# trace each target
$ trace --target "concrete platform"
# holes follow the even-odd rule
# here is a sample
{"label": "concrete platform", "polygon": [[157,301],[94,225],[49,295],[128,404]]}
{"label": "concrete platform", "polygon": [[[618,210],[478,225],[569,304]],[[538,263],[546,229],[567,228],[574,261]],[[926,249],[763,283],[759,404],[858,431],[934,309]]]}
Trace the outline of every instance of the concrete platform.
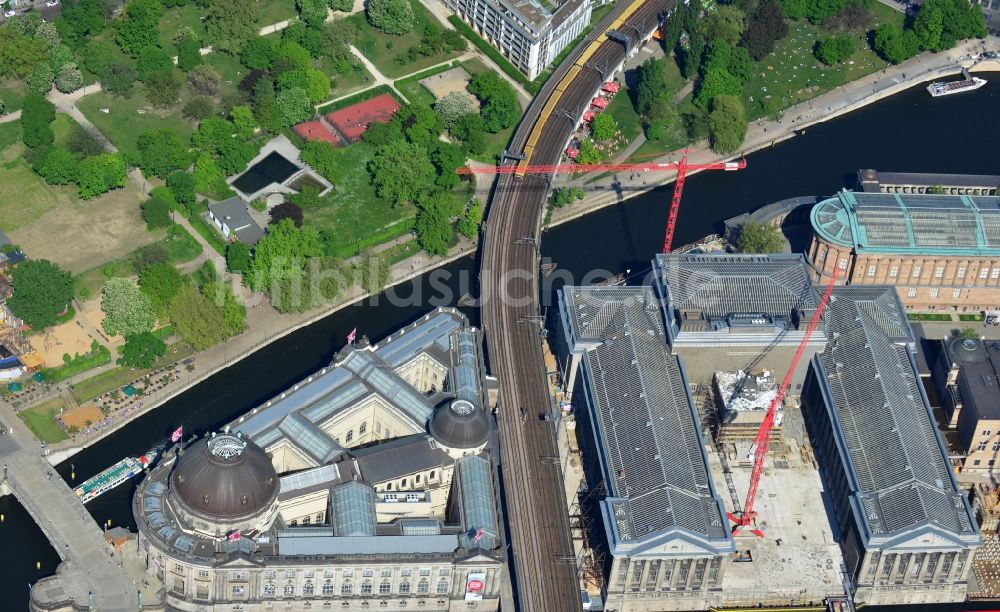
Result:
{"label": "concrete platform", "polygon": [[[736,551],[750,551],[752,562],[732,562],[724,577],[725,606],[820,604],[827,596],[843,594],[840,577],[842,557],[823,497],[825,492],[820,476],[808,453],[802,455],[801,416],[797,409],[786,410],[786,427],[780,444],[772,443],[756,500],[757,524],[766,534],[762,539],[746,530],[736,538]],[[749,486],[751,470],[746,459],[750,444],[737,444],[737,458],[728,460],[741,506]],[[713,479],[729,511],[734,510],[719,455],[711,449],[709,459]]]}

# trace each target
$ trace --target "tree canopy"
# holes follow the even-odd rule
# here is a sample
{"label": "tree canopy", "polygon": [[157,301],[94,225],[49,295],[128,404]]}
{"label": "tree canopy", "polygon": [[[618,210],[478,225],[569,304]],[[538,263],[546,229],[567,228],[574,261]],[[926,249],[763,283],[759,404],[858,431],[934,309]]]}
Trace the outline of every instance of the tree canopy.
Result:
{"label": "tree canopy", "polygon": [[602,141],[610,139],[617,133],[619,128],[617,123],[609,113],[602,113],[595,116],[591,122],[591,134],[594,139],[598,141]]}
{"label": "tree canopy", "polygon": [[120,356],[117,361],[118,365],[141,368],[149,368],[153,366],[157,358],[162,357],[166,352],[166,344],[149,330],[141,333],[128,336],[120,351]]}
{"label": "tree canopy", "polygon": [[255,245],[253,257],[250,267],[245,276],[246,281],[254,291],[263,292],[271,290],[274,277],[291,268],[301,271],[307,258],[320,256],[322,252],[322,244],[317,230],[310,225],[298,229],[291,220],[286,219],[277,223],[268,225],[265,236]]}
{"label": "tree canopy", "polygon": [[77,180],[79,197],[83,199],[89,199],[100,195],[114,189],[124,187],[126,182],[126,169],[124,159],[121,154],[103,153],[86,158],[80,163]]}
{"label": "tree canopy", "polygon": [[157,311],[163,313],[184,282],[183,278],[178,270],[166,262],[157,262],[144,267],[139,274],[139,285],[141,290],[149,299],[151,303]]}
{"label": "tree canopy", "polygon": [[857,46],[856,41],[853,35],[849,33],[846,33],[824,38],[818,41],[815,46],[814,51],[815,57],[825,64],[830,65],[834,65],[842,62],[850,58],[855,51]]}
{"label": "tree canopy", "polygon": [[101,308],[105,315],[102,321],[102,329],[110,336],[121,335],[125,337],[151,330],[155,320],[155,316],[152,305],[148,297],[131,280],[123,278],[110,278],[102,289]]}
{"label": "tree canopy", "polygon": [[7,304],[15,315],[32,328],[38,330],[52,325],[56,322],[57,316],[67,308],[73,296],[73,280],[69,273],[63,270],[50,261],[43,259],[29,259],[14,268],[11,278],[14,294],[7,300]]}
{"label": "tree canopy", "polygon": [[146,176],[154,176],[165,179],[174,171],[184,169],[190,165],[191,159],[187,144],[172,130],[168,128],[160,128],[156,130],[151,130],[141,133],[137,140],[137,148],[140,159],[140,166]]}
{"label": "tree canopy", "polygon": [[418,241],[421,247],[430,254],[441,256],[445,255],[451,242],[454,238],[454,229],[450,217],[448,194],[444,194],[445,198],[435,197],[425,197],[418,208],[415,227]]}
{"label": "tree canopy", "polygon": [[22,128],[22,138],[25,145],[32,148],[47,144],[51,144],[54,140],[54,134],[51,128],[51,124],[55,117],[55,106],[42,95],[37,93],[29,93],[24,97],[20,121]]}
{"label": "tree canopy", "polygon": [[368,20],[374,27],[387,34],[398,35],[405,34],[413,29],[415,19],[413,9],[410,0],[368,0],[366,9]]}
{"label": "tree canopy", "polygon": [[758,61],[773,51],[775,43],[786,35],[788,30],[781,7],[773,0],[764,0],[749,18],[743,36],[741,44],[746,48],[753,59]]}
{"label": "tree canopy", "polygon": [[378,148],[369,164],[372,181],[378,196],[395,206],[407,202],[413,202],[421,195],[428,192],[436,177],[435,168],[428,156],[426,149],[415,144],[403,141],[397,141]]}
{"label": "tree canopy", "polygon": [[260,9],[258,3],[254,0],[213,0],[208,7],[204,21],[208,40],[214,48],[235,54],[239,52],[248,41],[259,36]]}
{"label": "tree canopy", "polygon": [[718,153],[726,154],[738,151],[743,141],[747,128],[747,122],[745,109],[740,99],[732,95],[718,95],[713,99],[711,111],[708,118],[710,129],[712,149]]}
{"label": "tree canopy", "polygon": [[775,226],[768,224],[762,224],[751,221],[742,226],[737,243],[737,250],[742,253],[779,253],[784,251],[784,240],[780,231]]}
{"label": "tree canopy", "polygon": [[227,244],[226,251],[226,260],[227,268],[230,272],[241,273],[245,271],[249,268],[251,259],[249,247],[244,243],[237,241]]}
{"label": "tree canopy", "polygon": [[521,112],[516,93],[511,85],[503,78],[493,72],[484,72],[473,76],[468,85],[468,90],[480,100],[480,113],[483,119],[484,128],[491,133],[496,133],[513,125],[519,119]]}
{"label": "tree canopy", "polygon": [[162,187],[158,187],[151,192],[151,197],[141,204],[141,209],[143,218],[149,230],[168,227],[172,222],[170,214],[171,202],[176,203],[171,192],[167,189]]}
{"label": "tree canopy", "polygon": [[181,337],[197,350],[204,350],[222,341],[225,334],[225,324],[221,309],[205,296],[196,288],[190,285],[184,285],[179,289],[169,305],[168,312],[170,318]]}

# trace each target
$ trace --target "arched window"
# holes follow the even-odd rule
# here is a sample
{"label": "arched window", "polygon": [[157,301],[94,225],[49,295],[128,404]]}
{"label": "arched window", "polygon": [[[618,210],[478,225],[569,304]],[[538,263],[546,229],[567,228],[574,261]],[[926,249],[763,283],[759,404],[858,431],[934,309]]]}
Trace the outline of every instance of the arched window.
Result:
{"label": "arched window", "polygon": [[303,590],[302,592],[303,596],[314,596],[314,586],[312,582],[307,581],[303,586]]}
{"label": "arched window", "polygon": [[405,595],[409,594],[410,590],[410,584],[408,581],[404,581],[399,584],[398,591],[400,595]]}
{"label": "arched window", "polygon": [[295,590],[295,585],[292,583],[287,583],[284,587],[283,592],[284,596],[289,597],[294,596]]}
{"label": "arched window", "polygon": [[341,596],[348,596],[352,595],[353,591],[353,587],[351,581],[346,581],[342,584],[341,591]]}
{"label": "arched window", "polygon": [[267,583],[264,587],[264,597],[274,597],[276,590],[276,586],[272,583]]}
{"label": "arched window", "polygon": [[367,422],[362,422],[359,426],[359,435],[363,435],[366,433],[367,429]]}
{"label": "arched window", "polygon": [[437,594],[444,594],[448,592],[448,581],[441,579],[437,584]]}
{"label": "arched window", "polygon": [[345,438],[345,442],[348,443],[352,442],[353,438],[353,430],[346,432]]}
{"label": "arched window", "polygon": [[371,595],[373,591],[373,583],[369,580],[364,580],[361,586],[360,593],[363,595]]}
{"label": "arched window", "polygon": [[331,580],[326,580],[322,586],[322,596],[333,596],[334,592],[334,586]]}
{"label": "arched window", "polygon": [[429,582],[425,579],[421,579],[418,584],[418,588],[417,590],[418,594],[425,594],[429,593]]}
{"label": "arched window", "polygon": [[379,595],[386,595],[391,593],[391,584],[389,580],[384,580],[380,583],[379,590]]}

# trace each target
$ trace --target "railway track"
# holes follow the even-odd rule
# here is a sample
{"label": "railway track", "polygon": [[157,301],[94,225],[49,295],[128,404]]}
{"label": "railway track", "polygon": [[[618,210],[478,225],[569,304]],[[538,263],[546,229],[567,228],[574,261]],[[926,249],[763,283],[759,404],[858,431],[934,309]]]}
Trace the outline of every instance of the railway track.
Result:
{"label": "railway track", "polygon": [[[541,420],[540,415],[551,408],[540,339],[538,278],[540,222],[549,191],[550,175],[525,174],[522,178],[509,174],[499,175],[488,213],[480,277],[483,321],[491,369],[501,385],[497,415],[500,435],[502,479],[508,519],[516,599],[522,612],[578,611],[582,609],[576,561],[572,544],[554,427],[558,424]],[[526,112],[512,140],[510,151],[521,152],[530,141],[531,164],[555,164],[559,159],[564,145],[593,95],[626,56],[624,45],[604,36],[611,24],[619,23],[618,30],[635,37],[638,30],[647,35],[677,0],[649,0],[639,3],[622,0],[549,78]],[[589,59],[581,66],[576,65],[584,53]],[[556,103],[548,104],[554,95],[559,95]]]}

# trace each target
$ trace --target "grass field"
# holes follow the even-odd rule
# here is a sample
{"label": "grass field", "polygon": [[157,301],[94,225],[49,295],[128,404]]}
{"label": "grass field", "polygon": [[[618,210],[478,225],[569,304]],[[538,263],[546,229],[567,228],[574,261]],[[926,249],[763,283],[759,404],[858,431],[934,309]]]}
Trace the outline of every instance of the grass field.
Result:
{"label": "grass field", "polygon": [[386,76],[395,78],[421,70],[459,55],[462,52],[454,52],[429,56],[421,56],[412,62],[397,63],[395,58],[404,56],[409,49],[418,45],[427,24],[431,23],[440,28],[442,27],[426,9],[416,0],[410,0],[414,10],[415,19],[413,29],[406,34],[399,36],[387,35],[375,29],[367,21],[363,12],[346,18],[354,23],[358,31],[354,46]]}
{"label": "grass field", "polygon": [[958,314],[959,320],[967,322],[979,322],[983,321],[983,315],[979,314]]}
{"label": "grass field", "polygon": [[[148,374],[152,369],[133,369],[122,367],[115,367],[80,382],[72,386],[72,394],[76,401],[82,403],[93,399],[107,392],[125,385]],[[155,362],[153,369],[174,363],[187,357],[194,353],[193,348],[185,342],[179,341],[168,345],[166,354]]]}
{"label": "grass field", "polygon": [[[858,50],[846,62],[833,66],[827,66],[818,61],[812,53],[816,42],[830,33],[821,26],[813,25],[803,20],[789,22],[789,34],[777,44],[774,52],[759,62],[754,62],[751,80],[743,87],[750,121],[772,115],[795,104],[815,97],[851,81],[885,68],[888,64],[872,51],[867,41],[867,31],[856,32]],[[873,29],[882,23],[895,23],[902,26],[903,14],[875,1],[871,8],[874,18],[866,29]]]}
{"label": "grass field", "polygon": [[23,82],[14,80],[0,79],[0,99],[3,103],[4,111],[8,113],[14,112],[22,108],[23,100],[25,93],[25,86]]}
{"label": "grass field", "polygon": [[63,400],[57,397],[31,408],[22,411],[17,414],[32,432],[42,441],[46,443],[53,443],[68,439],[68,435],[54,419],[64,407]]}
{"label": "grass field", "polygon": [[[0,151],[0,229],[9,233],[28,225],[47,212],[68,201],[70,188],[58,188],[47,185],[42,179],[38,177],[22,157],[24,146],[16,142]],[[12,125],[20,126],[16,122]]]}
{"label": "grass field", "polygon": [[[168,8],[159,22],[158,29],[162,47],[172,52],[175,48],[171,40],[182,26],[187,26],[193,30],[204,46],[210,45],[210,41],[206,41],[206,31],[201,17],[205,15],[206,10],[191,2],[184,6]],[[296,16],[295,3],[290,0],[258,0],[257,5],[260,12],[259,26],[264,27]]]}
{"label": "grass field", "polygon": [[[113,97],[105,92],[99,92],[85,97],[77,102],[77,106],[92,123],[120,150],[136,153],[136,143],[139,135],[148,130],[168,127],[178,134],[183,142],[188,142],[194,130],[194,124],[181,116],[182,103],[163,111],[155,108],[148,103],[139,86],[137,92],[130,98]],[[110,109],[109,113],[100,112],[101,107]],[[137,110],[145,110],[142,115]],[[185,87],[184,100],[187,95]]]}
{"label": "grass field", "polygon": [[54,145],[59,146],[66,146],[69,137],[75,128],[79,127],[76,121],[66,113],[57,113],[54,120],[51,125],[55,139]]}
{"label": "grass field", "polygon": [[[88,299],[96,295],[109,276],[129,277],[137,273],[133,262],[138,248],[124,253],[116,253],[98,262],[93,267],[74,270],[78,273],[74,281],[74,294],[81,299]],[[190,261],[202,253],[201,244],[183,228],[177,226],[177,238],[166,237],[164,229],[146,233],[149,243],[144,248],[158,248],[163,250],[169,263],[176,264]]]}
{"label": "grass field", "polygon": [[3,155],[4,150],[21,140],[21,126],[19,121],[14,121],[0,124],[0,155]]}

